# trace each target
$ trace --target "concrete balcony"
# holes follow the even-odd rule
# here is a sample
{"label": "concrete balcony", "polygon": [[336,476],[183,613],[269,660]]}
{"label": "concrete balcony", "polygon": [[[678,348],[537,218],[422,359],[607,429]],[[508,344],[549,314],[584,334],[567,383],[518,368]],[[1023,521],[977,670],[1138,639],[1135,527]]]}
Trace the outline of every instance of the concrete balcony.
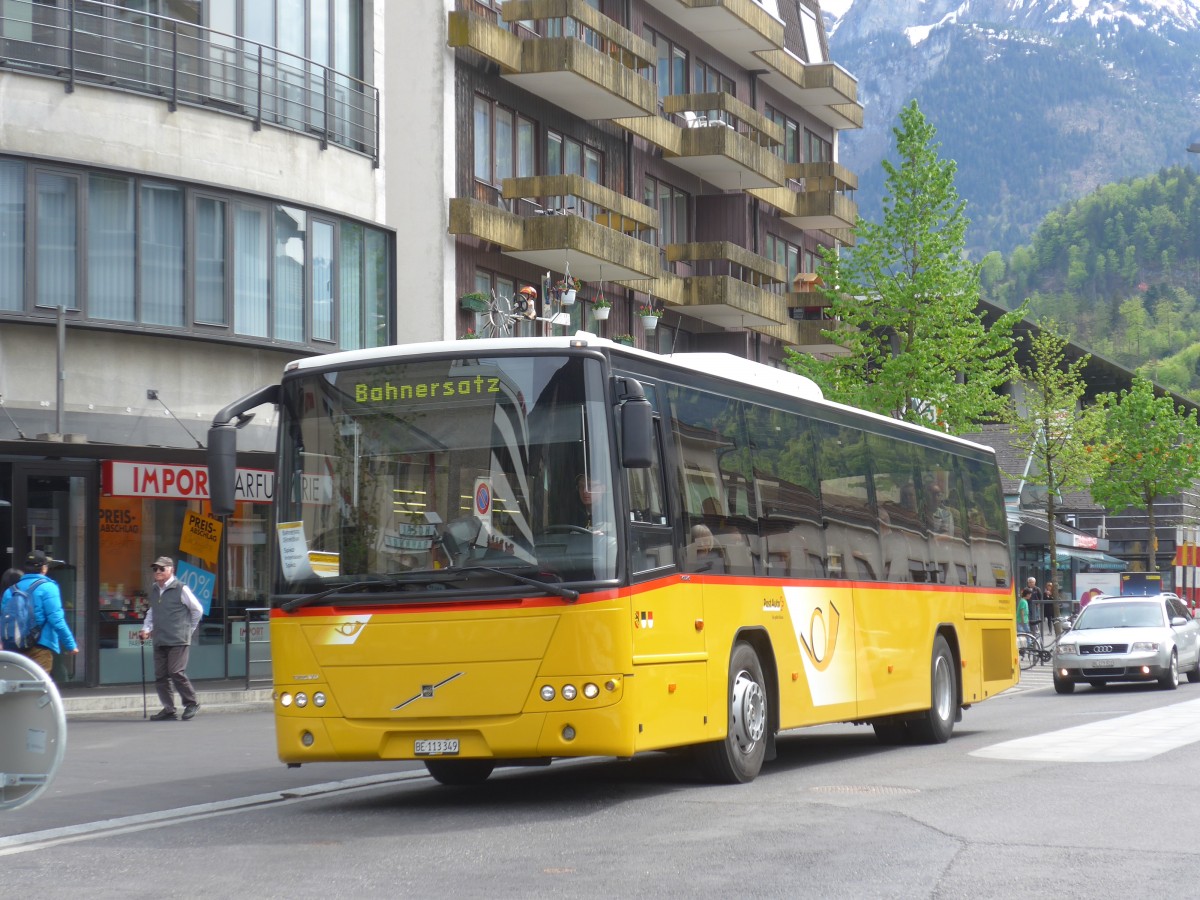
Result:
{"label": "concrete balcony", "polygon": [[532,34],[523,28],[507,29],[499,23],[472,12],[456,11],[449,13],[448,46],[474,51],[497,64],[504,79],[584,119],[593,120],[655,115],[658,107],[654,84],[646,77],[654,64],[654,47],[580,0],[511,0],[502,7],[505,22],[536,21],[544,34]]}
{"label": "concrete balcony", "polygon": [[671,95],[664,99],[663,108],[673,119],[655,118],[617,119],[616,123],[661,148],[665,160],[723,191],[778,187],[782,188],[787,179],[785,163],[770,150],[782,143],[784,136],[781,128],[747,105],[726,93]]}
{"label": "concrete balcony", "polygon": [[794,191],[788,188],[781,189],[751,190],[750,193],[779,210],[782,218],[790,224],[800,228],[825,231],[836,237],[832,232],[853,229],[857,218],[857,204],[838,190],[810,190]]}
{"label": "concrete balcony", "polygon": [[782,21],[753,0],[645,0],[646,5],[655,8],[744,69],[753,70],[763,67],[755,53],[766,50],[782,49],[784,45],[784,26]]}
{"label": "concrete balcony", "polygon": [[476,198],[453,198],[450,202],[450,233],[473,237],[499,246],[502,253],[552,272],[564,272],[568,266],[572,275],[587,281],[646,281],[662,272],[659,249],[636,236],[659,228],[658,211],[574,174],[504,179],[500,193],[504,206]]}
{"label": "concrete balcony", "polygon": [[759,77],[760,81],[802,107],[833,128],[841,130],[862,128],[863,123],[863,108],[857,97],[857,79],[835,63],[804,63],[788,50],[772,49],[758,52],[759,68],[766,67]]}
{"label": "concrete balcony", "polygon": [[749,328],[791,326],[785,295],[773,290],[786,282],[787,274],[783,266],[732,243],[713,242],[667,245],[666,252],[668,261],[689,269],[691,273],[682,277],[683,287],[674,298],[678,312],[723,328]]}

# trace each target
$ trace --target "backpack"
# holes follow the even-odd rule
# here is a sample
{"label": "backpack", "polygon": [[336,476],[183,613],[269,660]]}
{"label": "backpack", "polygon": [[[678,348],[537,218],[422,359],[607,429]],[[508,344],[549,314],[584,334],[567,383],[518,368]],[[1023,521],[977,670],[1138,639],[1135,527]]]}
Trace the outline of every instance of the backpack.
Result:
{"label": "backpack", "polygon": [[19,582],[12,585],[8,602],[3,608],[3,612],[0,618],[0,643],[4,650],[23,652],[36,646],[42,629],[36,625],[35,607],[33,592],[42,584],[48,582],[47,578],[39,578],[23,589]]}

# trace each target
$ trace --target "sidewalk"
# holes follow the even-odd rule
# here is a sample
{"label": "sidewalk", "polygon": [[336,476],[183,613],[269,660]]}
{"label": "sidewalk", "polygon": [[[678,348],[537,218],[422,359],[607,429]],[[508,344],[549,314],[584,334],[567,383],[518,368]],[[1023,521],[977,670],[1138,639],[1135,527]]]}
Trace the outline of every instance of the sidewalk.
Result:
{"label": "sidewalk", "polygon": [[[120,685],[89,688],[73,685],[59,686],[67,719],[93,715],[143,716],[143,708],[150,715],[161,709],[152,681],[146,685],[145,702],[140,685]],[[203,710],[228,712],[270,708],[273,690],[258,681],[247,691],[244,679],[228,680],[194,682],[198,702]]]}

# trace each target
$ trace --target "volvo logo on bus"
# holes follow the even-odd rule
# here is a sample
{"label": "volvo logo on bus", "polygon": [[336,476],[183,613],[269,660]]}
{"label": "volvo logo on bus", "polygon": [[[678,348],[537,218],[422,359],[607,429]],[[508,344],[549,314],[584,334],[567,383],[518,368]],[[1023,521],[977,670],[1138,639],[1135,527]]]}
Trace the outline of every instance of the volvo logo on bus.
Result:
{"label": "volvo logo on bus", "polygon": [[462,671],[450,676],[435,684],[422,684],[420,691],[416,694],[392,708],[395,711],[399,710],[414,702],[419,699],[428,699],[433,698],[436,690],[463,675]]}

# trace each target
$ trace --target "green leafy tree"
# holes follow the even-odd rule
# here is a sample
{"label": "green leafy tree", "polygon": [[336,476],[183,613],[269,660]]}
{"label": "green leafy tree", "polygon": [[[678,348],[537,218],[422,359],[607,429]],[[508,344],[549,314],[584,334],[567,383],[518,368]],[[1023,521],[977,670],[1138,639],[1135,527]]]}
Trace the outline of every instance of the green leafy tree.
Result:
{"label": "green leafy tree", "polygon": [[1090,490],[1093,498],[1113,513],[1129,508],[1145,508],[1148,517],[1149,531],[1148,566],[1150,571],[1156,571],[1157,534],[1154,504],[1157,498],[1179,493],[1200,477],[1200,428],[1195,411],[1186,412],[1177,408],[1169,396],[1155,396],[1154,385],[1148,380],[1139,376],[1128,391],[1121,391],[1119,395],[1107,394],[1099,398],[1107,409],[1104,430],[1096,447],[1099,469]]}
{"label": "green leafy tree", "polygon": [[[1091,357],[1085,355],[1072,362],[1067,361],[1065,351],[1068,341],[1057,322],[1050,318],[1038,321],[1038,330],[1027,336],[1029,365],[1017,365],[1015,378],[1024,388],[1022,409],[1012,408],[1013,446],[1021,451],[1021,459],[1028,461],[1026,471],[1009,473],[1012,477],[1046,488],[1046,535],[1054,536],[1058,501],[1061,494],[1087,487],[1095,470],[1093,446],[1102,423],[1102,409],[1082,405],[1087,385],[1083,373]],[[1057,571],[1056,541],[1050,540],[1051,572]]]}
{"label": "green leafy tree", "polygon": [[844,257],[826,251],[819,270],[832,314],[849,328],[826,332],[826,338],[842,345],[849,354],[822,361],[790,351],[788,365],[815,380],[830,398],[923,425],[960,433],[1000,418],[1007,403],[1000,390],[1008,376],[1013,355],[1012,330],[1025,308],[1006,314],[989,327],[977,309],[980,290],[979,268],[964,258],[964,235],[968,223],[954,186],[955,162],[938,159],[933,129],[914,102],[900,113],[900,127],[894,130],[900,166],[883,161],[887,181],[882,223],[856,222],[856,248]]}

